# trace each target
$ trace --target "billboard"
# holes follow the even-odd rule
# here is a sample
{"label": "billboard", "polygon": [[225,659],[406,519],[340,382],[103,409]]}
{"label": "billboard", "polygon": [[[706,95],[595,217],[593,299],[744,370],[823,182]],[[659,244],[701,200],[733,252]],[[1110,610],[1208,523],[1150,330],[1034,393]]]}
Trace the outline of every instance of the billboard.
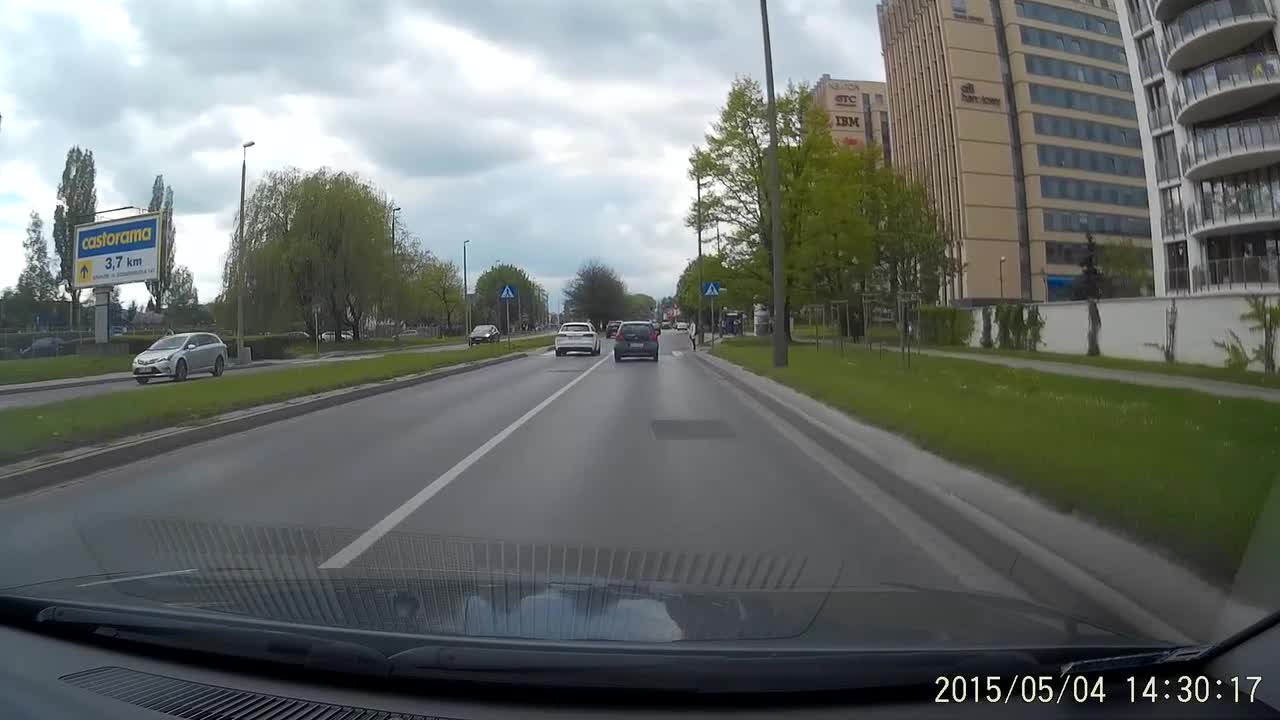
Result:
{"label": "billboard", "polygon": [[76,288],[118,285],[157,279],[161,226],[161,213],[151,213],[119,219],[80,225],[75,227],[74,282]]}

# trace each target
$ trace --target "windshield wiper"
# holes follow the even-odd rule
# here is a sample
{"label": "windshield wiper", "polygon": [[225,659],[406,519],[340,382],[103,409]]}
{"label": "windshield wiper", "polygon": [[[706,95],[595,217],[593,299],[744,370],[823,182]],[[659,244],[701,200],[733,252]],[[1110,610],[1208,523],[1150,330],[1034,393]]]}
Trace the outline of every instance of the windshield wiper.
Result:
{"label": "windshield wiper", "polygon": [[38,626],[63,629],[81,629],[98,637],[106,637],[156,646],[295,666],[307,669],[387,677],[392,665],[385,655],[367,646],[349,642],[319,638],[304,634],[274,630],[241,628],[216,622],[178,618],[110,609],[92,609],[70,606],[50,605],[36,612],[32,620]]}
{"label": "windshield wiper", "polygon": [[1061,675],[1078,674],[1093,674],[1129,670],[1139,668],[1149,668],[1163,665],[1196,662],[1202,659],[1215,646],[1209,645],[1191,645],[1153,652],[1113,656],[1077,661],[1064,664],[1061,669]]}

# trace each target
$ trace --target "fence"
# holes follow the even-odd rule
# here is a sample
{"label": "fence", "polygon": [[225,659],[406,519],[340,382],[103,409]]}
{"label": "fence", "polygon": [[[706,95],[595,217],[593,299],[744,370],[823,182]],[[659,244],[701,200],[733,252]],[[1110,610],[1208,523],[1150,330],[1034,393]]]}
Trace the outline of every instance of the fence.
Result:
{"label": "fence", "polygon": [[[1229,340],[1231,332],[1236,333],[1247,347],[1261,341],[1261,334],[1252,330],[1249,322],[1240,318],[1248,310],[1246,299],[1261,294],[1241,292],[1189,297],[1133,298],[1102,300],[1097,302],[1101,323],[1098,342],[1103,356],[1153,361],[1166,359],[1166,347],[1177,362],[1222,366],[1226,358],[1225,352],[1213,343]],[[1043,303],[1037,305],[1043,322],[1040,351],[1083,355],[1087,351],[1088,303],[1083,301]],[[978,330],[968,339],[972,347],[980,346],[983,308],[971,308]],[[993,337],[996,333],[996,313],[992,312]],[[1254,361],[1249,369],[1261,370],[1261,364]],[[1271,292],[1268,297],[1280,302],[1280,297]],[[1170,317],[1177,327],[1171,332]]]}

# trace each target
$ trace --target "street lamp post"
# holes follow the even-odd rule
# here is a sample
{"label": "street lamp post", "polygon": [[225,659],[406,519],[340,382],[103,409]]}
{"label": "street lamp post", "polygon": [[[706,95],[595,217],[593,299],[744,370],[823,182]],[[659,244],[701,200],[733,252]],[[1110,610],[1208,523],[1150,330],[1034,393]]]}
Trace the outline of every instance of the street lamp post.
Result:
{"label": "street lamp post", "polygon": [[464,295],[463,299],[465,310],[464,333],[469,333],[471,326],[471,311],[469,297],[469,290],[467,270],[467,246],[471,240],[464,240],[463,245],[464,285]]}
{"label": "street lamp post", "polygon": [[999,259],[999,289],[1001,302],[1004,298],[1003,281],[1003,269],[1006,262],[1006,257],[1002,255]]}
{"label": "street lamp post", "polygon": [[[391,247],[392,272],[396,282],[393,283],[392,305],[394,305],[399,289],[400,274],[396,265],[395,228],[396,215],[401,209],[398,205],[391,209],[390,233]],[[397,324],[400,318],[396,318]]]}
{"label": "street lamp post", "polygon": [[698,263],[699,285],[697,293],[698,300],[696,325],[697,339],[694,344],[694,351],[703,339],[703,329],[702,318],[703,304],[702,300],[705,284],[705,280],[703,272],[703,253],[701,203],[701,181],[700,170],[695,167],[696,199],[695,217],[698,252]]}
{"label": "street lamp post", "polygon": [[[767,10],[767,0],[760,0],[766,82],[770,148],[769,159],[769,188],[772,260],[772,289],[775,318],[772,341],[774,367],[782,368],[788,365],[787,331],[789,324],[786,314],[786,293],[781,225],[780,181],[778,149],[777,114],[770,37]],[[782,332],[779,332],[778,321],[780,315],[782,320]]]}
{"label": "street lamp post", "polygon": [[237,264],[239,269],[237,307],[237,363],[244,363],[244,304],[245,284],[247,280],[247,274],[244,264],[245,259],[244,250],[244,238],[243,234],[247,161],[247,149],[255,145],[255,141],[250,140],[242,144],[242,169],[238,225]]}

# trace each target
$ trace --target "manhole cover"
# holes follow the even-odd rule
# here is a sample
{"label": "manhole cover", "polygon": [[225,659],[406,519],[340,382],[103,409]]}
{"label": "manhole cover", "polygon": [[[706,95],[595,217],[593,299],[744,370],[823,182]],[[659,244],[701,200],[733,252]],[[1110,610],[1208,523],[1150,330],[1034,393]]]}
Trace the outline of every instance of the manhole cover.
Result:
{"label": "manhole cover", "polygon": [[735,434],[731,427],[725,422],[718,420],[685,420],[665,419],[651,421],[651,429],[656,439],[663,440],[716,439],[733,438]]}

